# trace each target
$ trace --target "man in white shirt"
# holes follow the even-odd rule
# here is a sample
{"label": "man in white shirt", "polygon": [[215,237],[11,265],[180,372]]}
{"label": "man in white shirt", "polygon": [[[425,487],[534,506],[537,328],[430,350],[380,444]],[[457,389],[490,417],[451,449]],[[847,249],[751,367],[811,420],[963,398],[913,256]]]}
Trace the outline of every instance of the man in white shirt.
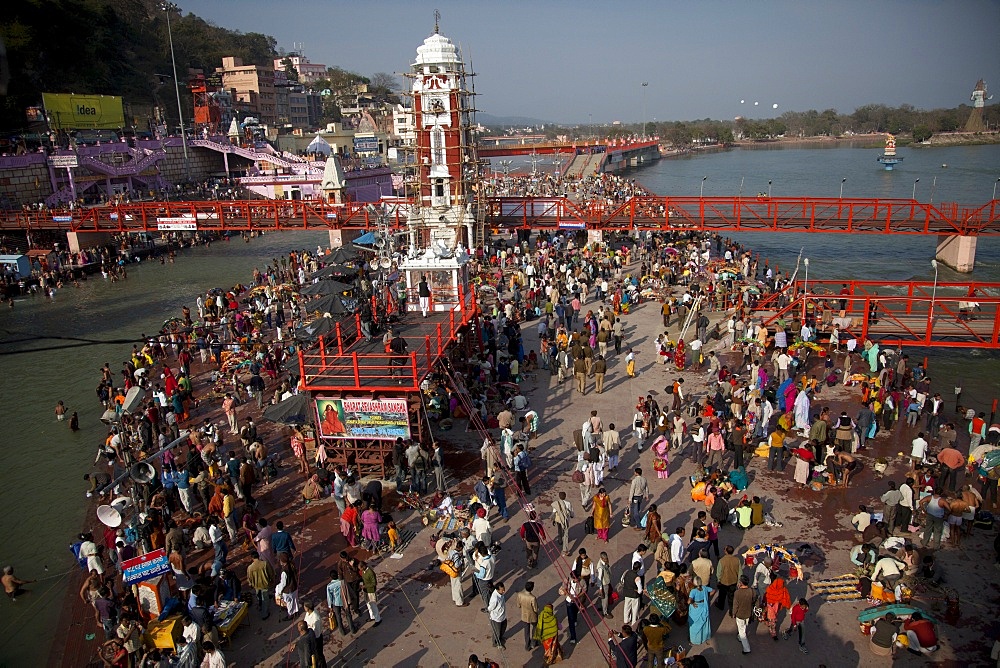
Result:
{"label": "man in white shirt", "polygon": [[505,587],[504,583],[500,582],[496,586],[491,594],[487,610],[490,618],[491,625],[493,632],[493,646],[502,649],[506,649],[504,643],[504,635],[506,630],[507,624],[504,593]]}
{"label": "man in white shirt", "polygon": [[685,527],[678,527],[673,534],[669,535],[670,558],[671,562],[677,564],[683,563],[686,555],[686,551],[683,539],[685,532]]}
{"label": "man in white shirt", "polygon": [[902,563],[890,555],[883,555],[876,563],[871,576],[872,581],[880,580],[887,587],[892,589],[901,576],[899,568]]}
{"label": "man in white shirt", "polygon": [[306,612],[303,618],[303,620],[313,632],[315,636],[317,645],[316,654],[318,660],[322,656],[322,661],[316,660],[316,668],[325,668],[326,664],[323,649],[323,620],[319,613],[315,610],[315,604],[311,601],[307,601],[302,605]]}
{"label": "man in white shirt", "polygon": [[897,517],[897,524],[903,532],[908,532],[910,524],[912,520],[914,507],[914,491],[912,486],[913,478],[908,478],[897,488],[902,496],[899,506]]}
{"label": "man in white shirt", "polygon": [[916,438],[914,438],[912,442],[911,457],[915,466],[924,462],[927,453],[928,443],[925,439],[923,432],[919,432]]}
{"label": "man in white shirt", "polygon": [[675,413],[672,422],[672,431],[671,440],[672,450],[680,450],[684,444],[684,437],[686,426],[686,422],[683,416],[679,413]]}
{"label": "man in white shirt", "polygon": [[696,457],[700,455],[703,449],[705,437],[705,430],[702,424],[702,417],[696,418],[694,427],[691,431],[691,435],[693,444],[693,449]]}
{"label": "man in white shirt", "polygon": [[790,356],[786,354],[783,350],[777,357],[775,361],[778,369],[779,382],[783,382],[788,379],[788,367],[791,360]]}
{"label": "man in white shirt", "polygon": [[691,357],[692,367],[695,369],[700,369],[701,364],[700,351],[703,345],[703,344],[700,338],[693,338],[688,346],[688,347],[691,352]]}
{"label": "man in white shirt", "polygon": [[640,577],[644,577],[646,571],[645,567],[644,558],[647,553],[648,549],[645,544],[640,544],[633,553],[631,559],[633,564],[639,563],[640,567],[638,573]]}
{"label": "man in white shirt", "polygon": [[871,523],[871,514],[867,507],[863,505],[859,506],[859,511],[856,515],[852,517],[851,522],[855,529],[860,532],[864,532]]}
{"label": "man in white shirt", "polygon": [[227,668],[227,663],[222,653],[217,649],[212,641],[206,641],[203,646],[205,654],[204,658],[201,664],[201,668]]}

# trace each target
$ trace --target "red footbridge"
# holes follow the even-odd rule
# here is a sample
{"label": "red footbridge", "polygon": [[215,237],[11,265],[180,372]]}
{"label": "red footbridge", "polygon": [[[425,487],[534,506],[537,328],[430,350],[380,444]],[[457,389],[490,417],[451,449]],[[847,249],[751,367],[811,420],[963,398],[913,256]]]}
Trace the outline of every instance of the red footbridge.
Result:
{"label": "red footbridge", "polygon": [[[602,200],[579,201],[566,197],[485,197],[479,204],[484,222],[494,228],[548,230],[684,230],[718,232],[796,232],[842,234],[879,234],[1000,236],[1000,199],[974,207],[950,203],[928,203],[907,199],[788,197],[776,198],[637,196],[612,205]],[[241,201],[204,201],[146,202],[57,211],[11,211],[0,213],[0,230],[26,230],[52,229],[70,232],[157,232],[186,219],[202,231],[367,230],[376,227],[376,219],[365,203],[332,204],[315,201],[279,200],[249,200]],[[409,201],[395,200],[388,213],[398,227],[404,227]]]}
{"label": "red footbridge", "polygon": [[826,341],[834,326],[839,327],[841,341],[856,337],[859,341],[871,339],[883,345],[931,348],[968,348],[1000,350],[1000,283],[909,281],[900,282],[823,280],[807,282],[797,281],[778,292],[763,296],[750,309],[771,330],[782,320],[797,333],[803,320],[818,325],[820,338]]}

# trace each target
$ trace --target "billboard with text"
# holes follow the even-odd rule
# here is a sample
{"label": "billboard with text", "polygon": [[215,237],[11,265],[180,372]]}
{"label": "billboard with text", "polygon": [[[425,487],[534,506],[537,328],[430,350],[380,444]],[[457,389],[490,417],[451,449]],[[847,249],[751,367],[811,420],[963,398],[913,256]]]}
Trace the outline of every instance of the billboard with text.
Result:
{"label": "billboard with text", "polygon": [[410,435],[408,405],[406,399],[329,399],[317,396],[316,403],[320,436],[326,438],[348,438],[393,440],[397,438],[409,439]]}
{"label": "billboard with text", "polygon": [[118,96],[43,93],[43,104],[52,129],[58,130],[93,129],[111,130],[125,127],[123,111],[122,98]]}

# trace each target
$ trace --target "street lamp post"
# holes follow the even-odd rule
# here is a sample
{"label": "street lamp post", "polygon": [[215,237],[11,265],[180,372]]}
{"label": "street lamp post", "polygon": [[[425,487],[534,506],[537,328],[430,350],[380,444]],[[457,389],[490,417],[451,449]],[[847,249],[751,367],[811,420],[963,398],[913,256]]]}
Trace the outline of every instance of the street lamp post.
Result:
{"label": "street lamp post", "polygon": [[931,265],[934,270],[934,281],[932,291],[932,298],[928,318],[928,333],[932,333],[934,313],[936,300],[936,291],[938,280],[938,263],[936,259],[931,259]]}
{"label": "street lamp post", "polygon": [[744,177],[741,176],[741,179],[738,193],[738,197],[741,198],[742,197],[742,193],[744,182]]}
{"label": "street lamp post", "polygon": [[997,178],[997,179],[994,184],[993,191],[993,195],[991,199],[996,200],[997,185],[1000,184],[1000,178]]}
{"label": "street lamp post", "polygon": [[911,195],[911,199],[915,200],[915,192],[916,186],[920,181],[919,177],[914,181]]}
{"label": "street lamp post", "polygon": [[166,14],[167,25],[168,29],[168,38],[170,49],[178,112],[182,143],[183,154],[187,179],[190,183],[191,178],[190,165],[188,158],[186,135],[183,118],[182,106],[179,88],[179,83],[177,71],[170,19],[170,12],[179,10],[176,4],[170,3],[164,3],[162,7]]}
{"label": "street lamp post", "polygon": [[768,182],[768,199],[770,199],[771,195],[772,182],[770,179]]}
{"label": "street lamp post", "polygon": [[840,184],[840,199],[843,199],[843,193],[844,185],[847,179],[846,177],[843,177]]}
{"label": "street lamp post", "polygon": [[808,258],[804,258],[803,262],[804,264],[804,277],[803,300],[803,306],[802,321],[805,325],[807,311],[808,293],[808,275],[810,262]]}
{"label": "street lamp post", "polygon": [[700,194],[700,198],[703,198],[704,184],[708,177],[707,176],[707,175],[703,177],[701,184]]}
{"label": "street lamp post", "polygon": [[648,86],[648,82],[642,82],[643,102],[643,131],[642,136],[644,141],[646,138],[646,123],[647,115],[646,94],[646,90]]}

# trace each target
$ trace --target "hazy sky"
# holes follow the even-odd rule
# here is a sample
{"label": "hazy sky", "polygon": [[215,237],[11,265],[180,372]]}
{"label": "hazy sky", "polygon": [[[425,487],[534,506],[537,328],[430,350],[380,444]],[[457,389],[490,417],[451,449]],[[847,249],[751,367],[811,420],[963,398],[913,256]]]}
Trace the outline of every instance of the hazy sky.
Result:
{"label": "hazy sky", "polygon": [[408,71],[420,43],[433,32],[435,7],[441,11],[440,32],[461,46],[476,72],[477,109],[498,116],[520,115],[567,123],[656,120],[777,116],[784,111],[833,108],[845,114],[866,103],[907,104],[926,109],[952,107],[967,101],[977,79],[983,78],[1000,94],[1000,3],[996,0],[721,0],[647,1],[537,0],[533,1],[377,0],[346,2],[327,0],[177,0],[183,10],[230,29],[271,34],[286,51],[301,42],[309,60],[365,74]]}

